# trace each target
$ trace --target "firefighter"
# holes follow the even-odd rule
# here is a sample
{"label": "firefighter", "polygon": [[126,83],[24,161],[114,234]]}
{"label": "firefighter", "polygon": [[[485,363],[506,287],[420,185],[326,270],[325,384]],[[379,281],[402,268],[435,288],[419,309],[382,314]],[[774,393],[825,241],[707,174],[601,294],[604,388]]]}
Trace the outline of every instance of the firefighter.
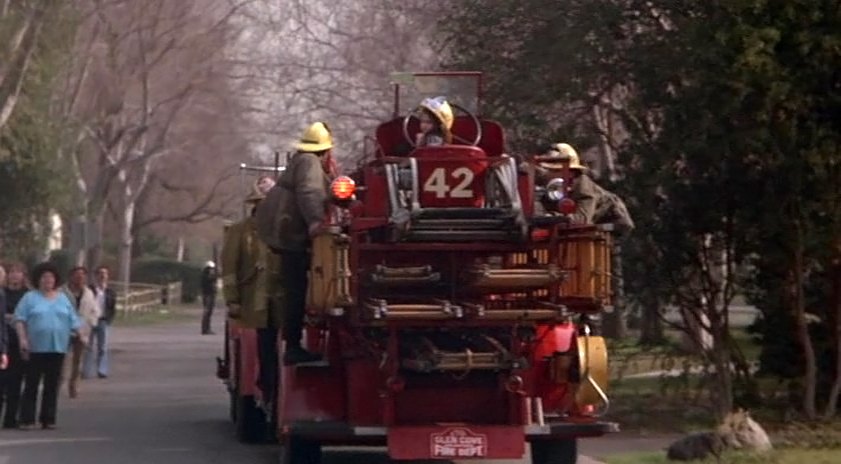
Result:
{"label": "firefighter", "polygon": [[332,157],[333,139],[329,129],[324,122],[315,122],[305,130],[296,147],[297,151],[280,178],[276,189],[281,188],[285,194],[279,197],[277,208],[273,213],[277,219],[273,221],[277,226],[277,248],[280,254],[281,268],[280,277],[284,314],[283,335],[286,345],[283,363],[289,365],[319,361],[322,356],[305,350],[301,345],[304,323],[308,282],[308,274],[311,257],[311,238],[323,232],[326,224],[329,184],[335,168]]}
{"label": "firefighter", "polygon": [[573,223],[588,224],[613,223],[619,233],[627,232],[634,228],[634,224],[624,203],[618,196],[598,185],[588,174],[588,168],[581,163],[579,155],[571,145],[564,143],[555,143],[542,152],[537,158],[537,166],[536,178],[538,182],[545,184],[550,179],[562,175],[564,167],[570,170],[571,176],[570,198],[576,203],[576,210],[572,218]]}
{"label": "firefighter", "polygon": [[272,398],[272,393],[276,390],[277,368],[277,336],[282,320],[281,308],[278,301],[278,289],[279,259],[257,236],[254,217],[257,206],[265,197],[265,193],[275,184],[267,175],[257,181],[245,201],[249,208],[250,215],[242,221],[231,226],[226,230],[221,259],[223,275],[223,294],[229,317],[237,321],[240,326],[257,329],[258,341],[258,355],[260,364],[258,384],[268,403]]}
{"label": "firefighter", "polygon": [[200,286],[202,293],[202,298],[203,312],[201,324],[201,335],[213,335],[214,333],[211,329],[211,320],[212,314],[215,308],[215,304],[217,291],[217,276],[216,263],[211,260],[206,263],[202,271],[200,278]]}
{"label": "firefighter", "polygon": [[[580,157],[573,147],[565,143],[555,143],[538,156],[537,178],[540,182],[563,175],[564,166],[568,169],[571,175],[570,197],[576,204],[576,210],[572,218],[573,223],[588,224],[612,224],[615,233],[622,237],[634,228],[633,221],[624,203],[619,196],[601,187],[589,176],[587,167],[581,164]],[[622,312],[624,296],[624,281],[622,273],[622,253],[621,240],[616,240],[611,254],[613,271],[611,275],[614,297],[615,315]],[[584,316],[581,322],[590,326],[595,334],[601,333],[603,323],[599,316]]]}
{"label": "firefighter", "polygon": [[454,120],[452,108],[444,97],[440,96],[433,98],[426,98],[419,104],[420,112],[419,118],[420,122],[420,131],[416,136],[416,146],[420,147],[425,146],[435,146],[452,143],[452,135],[451,131]]}

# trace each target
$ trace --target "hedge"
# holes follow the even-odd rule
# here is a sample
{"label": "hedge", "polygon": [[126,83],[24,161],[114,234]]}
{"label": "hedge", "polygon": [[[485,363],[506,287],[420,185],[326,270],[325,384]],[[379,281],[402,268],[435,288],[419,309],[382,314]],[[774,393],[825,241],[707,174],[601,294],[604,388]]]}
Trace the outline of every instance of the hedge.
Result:
{"label": "hedge", "polygon": [[141,283],[162,284],[178,281],[182,282],[182,302],[187,303],[196,301],[200,293],[200,280],[202,268],[200,264],[185,262],[179,262],[174,260],[161,258],[135,260],[132,269],[132,281]]}

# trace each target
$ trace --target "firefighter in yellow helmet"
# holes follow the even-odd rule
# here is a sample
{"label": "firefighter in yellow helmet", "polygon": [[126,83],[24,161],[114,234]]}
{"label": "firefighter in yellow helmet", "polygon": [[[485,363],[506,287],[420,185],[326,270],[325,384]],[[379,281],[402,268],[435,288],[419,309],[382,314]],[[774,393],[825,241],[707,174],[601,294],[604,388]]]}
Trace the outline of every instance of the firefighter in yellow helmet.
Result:
{"label": "firefighter in yellow helmet", "polygon": [[325,123],[317,122],[307,127],[296,146],[297,150],[277,183],[285,194],[280,197],[276,212],[278,247],[281,263],[280,281],[282,290],[284,315],[283,334],[286,344],[283,362],[287,365],[319,361],[321,356],[304,350],[301,343],[305,316],[309,266],[311,257],[311,238],[323,231],[326,219],[329,185],[334,169],[332,157],[333,141],[331,131]]}
{"label": "firefighter in yellow helmet", "polygon": [[272,401],[277,381],[277,335],[282,323],[281,308],[278,301],[279,285],[279,257],[271,252],[265,244],[258,237],[254,215],[258,205],[265,197],[266,193],[274,186],[274,180],[269,176],[262,176],[255,183],[245,201],[249,208],[249,217],[228,227],[225,232],[221,258],[223,289],[224,300],[228,308],[228,316],[243,327],[256,329],[258,337],[258,354],[260,363],[259,376],[257,383],[268,403]]}
{"label": "firefighter in yellow helmet", "polygon": [[582,164],[578,153],[571,145],[564,143],[555,143],[546,149],[536,159],[538,167],[536,178],[537,182],[545,184],[549,179],[560,176],[565,167],[571,172],[571,187],[569,193],[570,197],[576,204],[576,210],[572,218],[574,223],[591,224],[612,223],[619,232],[627,232],[634,228],[634,224],[624,203],[618,196],[597,184],[588,174],[588,168]]}
{"label": "firefighter in yellow helmet", "polygon": [[451,106],[443,96],[432,98],[426,98],[419,104],[420,114],[419,116],[421,132],[416,135],[416,146],[420,147],[425,146],[434,146],[452,143],[452,135],[451,131],[454,120],[454,115]]}

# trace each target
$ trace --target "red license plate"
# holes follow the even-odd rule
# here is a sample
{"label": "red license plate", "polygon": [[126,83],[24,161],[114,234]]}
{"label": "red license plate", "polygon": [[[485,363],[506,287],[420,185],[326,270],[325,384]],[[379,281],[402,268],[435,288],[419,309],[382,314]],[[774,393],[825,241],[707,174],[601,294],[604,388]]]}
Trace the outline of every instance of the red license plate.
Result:
{"label": "red license plate", "polygon": [[450,425],[406,427],[395,427],[390,429],[388,435],[388,447],[390,458],[395,459],[521,459],[525,451],[525,436],[522,426],[481,426],[454,424]]}

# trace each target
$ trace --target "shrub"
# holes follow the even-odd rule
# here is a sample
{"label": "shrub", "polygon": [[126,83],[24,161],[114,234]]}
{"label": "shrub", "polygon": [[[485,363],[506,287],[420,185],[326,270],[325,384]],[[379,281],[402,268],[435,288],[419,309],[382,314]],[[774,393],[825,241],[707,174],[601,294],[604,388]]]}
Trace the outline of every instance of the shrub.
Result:
{"label": "shrub", "polygon": [[[76,263],[74,254],[67,250],[54,250],[50,252],[49,261],[55,264],[61,273],[62,281],[66,281],[70,269],[74,267]],[[38,264],[38,260],[32,258],[28,260],[28,269],[31,269]]]}
{"label": "shrub", "polygon": [[185,262],[179,262],[171,259],[159,258],[135,260],[132,271],[132,280],[135,282],[157,284],[163,284],[178,281],[182,282],[182,302],[188,303],[195,301],[200,293],[200,287],[201,265]]}

